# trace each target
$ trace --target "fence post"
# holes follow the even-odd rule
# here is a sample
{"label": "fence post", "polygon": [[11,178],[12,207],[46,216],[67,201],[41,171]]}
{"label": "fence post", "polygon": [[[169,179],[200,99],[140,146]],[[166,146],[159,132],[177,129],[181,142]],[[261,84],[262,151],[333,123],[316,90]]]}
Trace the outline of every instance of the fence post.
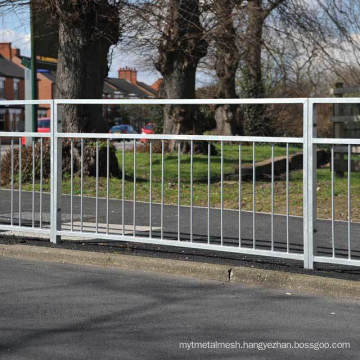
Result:
{"label": "fence post", "polygon": [[313,200],[313,212],[312,216],[313,230],[314,235],[317,231],[317,194],[317,168],[318,164],[317,157],[317,145],[313,141],[314,138],[317,138],[318,134],[317,133],[318,126],[317,128],[317,104],[310,101],[310,106],[309,110],[311,111],[312,121],[311,119],[312,126],[311,137],[312,149],[313,159],[312,163],[313,165],[312,172],[313,176],[312,180],[313,194],[312,192]]}
{"label": "fence post", "polygon": [[303,137],[304,141],[303,150],[303,228],[304,236],[303,234],[304,242],[304,268],[309,269],[313,269],[314,243],[314,210],[316,202],[314,194],[316,190],[314,187],[316,179],[316,164],[315,165],[316,158],[314,152],[313,137],[314,133],[313,110],[313,104],[308,98],[304,104],[303,115]]}
{"label": "fence post", "polygon": [[55,244],[61,241],[61,237],[56,232],[61,229],[61,205],[62,183],[62,146],[61,139],[57,138],[58,129],[61,129],[61,120],[59,116],[56,102],[53,100],[51,103],[51,151],[50,157],[51,181],[50,222],[50,241]]}

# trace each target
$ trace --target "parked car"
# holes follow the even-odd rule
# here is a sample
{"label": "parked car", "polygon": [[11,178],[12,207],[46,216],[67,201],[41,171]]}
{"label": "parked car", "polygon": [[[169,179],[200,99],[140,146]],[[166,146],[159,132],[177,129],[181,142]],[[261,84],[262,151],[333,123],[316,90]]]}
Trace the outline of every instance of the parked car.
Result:
{"label": "parked car", "polygon": [[133,126],[126,124],[122,124],[120,125],[114,125],[114,126],[110,128],[109,133],[115,134],[119,133],[124,134],[135,134],[137,133],[134,128]]}
{"label": "parked car", "polygon": [[[37,132],[42,133],[49,133],[50,131],[50,118],[48,117],[41,117],[43,118],[38,118],[37,127]],[[22,137],[22,145],[25,145],[26,143],[26,138],[24,137]]]}
{"label": "parked car", "polygon": [[[141,130],[141,133],[144,134],[155,134],[155,124],[151,123],[146,124]],[[141,139],[141,142],[146,143],[147,141],[147,139]]]}
{"label": "parked car", "polygon": [[109,133],[112,134],[137,134],[137,133],[133,126],[125,124],[121,124],[123,125],[114,125],[114,126],[110,128]]}

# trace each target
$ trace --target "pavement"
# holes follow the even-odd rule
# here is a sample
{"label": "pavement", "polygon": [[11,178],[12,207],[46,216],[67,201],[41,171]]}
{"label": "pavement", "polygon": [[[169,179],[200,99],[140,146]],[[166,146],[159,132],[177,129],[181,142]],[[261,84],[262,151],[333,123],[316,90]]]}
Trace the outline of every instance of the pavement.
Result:
{"label": "pavement", "polygon": [[276,260],[269,261],[272,267],[262,265],[255,267],[251,261],[247,263],[242,259],[232,259],[232,264],[223,257],[219,258],[213,257],[212,262],[208,262],[203,258],[196,256],[191,259],[180,251],[173,250],[170,254],[176,254],[177,258],[162,255],[160,250],[154,249],[145,256],[136,252],[132,253],[127,252],[122,244],[122,248],[106,243],[92,243],[84,242],[65,241],[58,244],[50,244],[48,240],[42,241],[19,239],[17,238],[6,243],[5,239],[0,239],[0,256],[26,260],[79,265],[93,265],[105,267],[113,267],[125,270],[131,270],[190,277],[198,279],[213,280],[236,283],[273,289],[285,289],[298,294],[317,295],[351,300],[360,302],[360,284],[357,271],[345,271],[341,272],[299,269],[293,266],[279,266]]}
{"label": "pavement", "polygon": [[[296,295],[285,291],[262,290],[225,282],[187,279],[179,276],[169,276],[104,268],[59,264],[41,263],[0,257],[1,300],[0,305],[0,358],[6,360],[41,359],[125,359],[257,359],[261,360],[284,359],[357,359],[360,352],[359,334],[360,320],[360,304],[332,300],[320,297]],[[324,347],[332,347],[335,343],[343,349],[318,349]],[[290,347],[308,346],[314,349],[291,349]],[[235,349],[223,348],[232,343]],[[269,349],[270,342],[276,349]],[[193,349],[200,346],[204,349]]]}
{"label": "pavement", "polygon": [[[331,224],[330,220],[317,220],[316,225],[315,243],[315,255],[332,256]],[[255,231],[255,245],[257,249],[271,249],[271,215],[256,212]],[[224,245],[239,245],[239,211],[223,210],[223,229]],[[193,241],[203,243],[208,241],[208,208],[193,207]],[[301,217],[289,216],[289,246],[290,252],[301,253],[303,246],[303,221]],[[164,213],[163,234],[165,239],[177,240],[178,216],[178,206],[164,205]],[[348,253],[347,228],[347,223],[342,221],[335,221],[335,253],[337,257],[347,257]],[[282,215],[275,215],[274,220],[274,251],[286,251],[287,246],[286,231],[286,217]],[[137,236],[149,236],[149,203],[135,202],[136,216]],[[252,248],[253,244],[253,213],[242,211],[241,216],[241,230],[242,246]],[[118,234],[122,224],[122,201],[111,199],[109,203],[109,221],[112,225],[110,233]],[[210,221],[210,244],[220,244],[220,209],[211,208],[209,217]],[[0,190],[0,223],[10,224],[10,190]],[[31,226],[32,212],[32,192],[22,192],[22,225]],[[190,207],[180,206],[180,227],[181,239],[185,241],[190,239]],[[93,229],[95,233],[95,198],[83,197],[83,221],[87,223],[93,223]],[[351,223],[351,254],[354,259],[360,259],[360,223]],[[161,237],[161,205],[152,203],[152,224],[153,228],[152,237]],[[62,224],[68,228],[71,221],[70,210],[71,197],[63,195],[62,200]],[[127,231],[132,233],[133,221],[133,201],[125,201],[125,211],[124,224]],[[49,194],[43,194],[43,210],[42,217],[45,228],[49,223],[49,216],[50,198]],[[99,199],[98,205],[99,223],[106,224],[106,199]],[[73,199],[73,221],[79,224],[80,218],[80,197],[76,195]],[[18,224],[18,192],[14,191],[14,223]],[[35,213],[36,227],[40,218],[39,207],[39,193],[35,193]]]}

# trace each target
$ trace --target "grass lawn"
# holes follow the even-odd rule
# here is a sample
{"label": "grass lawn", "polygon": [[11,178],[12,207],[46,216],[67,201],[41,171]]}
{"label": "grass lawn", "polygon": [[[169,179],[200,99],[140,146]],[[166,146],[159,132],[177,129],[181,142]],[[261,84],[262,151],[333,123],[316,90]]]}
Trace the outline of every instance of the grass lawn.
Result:
{"label": "grass lawn", "polygon": [[[194,169],[193,202],[194,206],[207,206],[208,187],[207,182],[207,156],[199,155],[194,155]],[[331,183],[329,167],[317,170],[318,178],[317,194],[318,200],[318,216],[322,218],[331,218]],[[178,191],[177,172],[177,154],[166,154],[165,159],[164,190],[164,201],[168,204],[177,204]],[[149,153],[137,153],[137,176],[136,197],[138,201],[149,201]],[[289,209],[291,215],[302,215],[302,170],[291,172],[289,190]],[[335,218],[341,220],[347,220],[347,173],[344,178],[335,177]],[[210,202],[212,207],[220,207],[220,155],[212,156],[211,168],[212,180],[210,191]],[[262,180],[256,182],[256,211],[271,212],[271,182]],[[182,205],[190,205],[190,157],[186,155],[181,155],[181,177],[180,188]],[[360,173],[351,173],[351,183],[352,219],[360,222]],[[153,169],[152,202],[161,202],[161,154],[153,154]],[[238,209],[238,181],[224,181],[224,207],[230,209]],[[228,145],[224,147],[224,174],[234,174],[238,161],[238,146]],[[282,178],[275,181],[275,213],[286,213],[286,180]],[[133,200],[133,153],[130,151],[125,153],[125,171],[126,175],[125,188],[125,197],[129,200]],[[243,181],[241,205],[244,210],[252,211],[252,181]],[[122,189],[122,180],[117,178],[110,178],[110,197],[121,199]],[[95,196],[95,178],[84,177],[84,196]],[[256,146],[256,160],[260,161],[269,158],[271,151],[271,146]],[[252,163],[252,145],[242,145],[242,151],[243,163]],[[106,178],[99,178],[99,197],[106,197]],[[63,183],[63,193],[70,194],[70,177],[65,175]],[[74,179],[74,194],[80,195],[80,179],[78,175]],[[276,146],[275,151],[275,156],[285,155],[285,147]],[[289,147],[290,154],[300,150],[296,147]],[[44,190],[49,192],[49,182],[45,181]],[[22,187],[27,190],[32,190],[31,184],[26,184]],[[121,167],[121,152],[118,153],[119,164]],[[37,190],[40,185],[36,184]]]}
{"label": "grass lawn", "polygon": [[[239,145],[224,145],[224,175],[234,174],[235,170],[234,166],[238,166],[239,152]],[[193,155],[193,178],[194,182],[207,182],[208,170],[208,159],[207,155]],[[178,160],[177,153],[169,153],[164,156],[165,169],[164,180],[170,182],[177,182],[178,164]],[[137,165],[136,169],[138,181],[148,181],[149,177],[149,169],[150,161],[148,153],[137,153],[136,160]],[[220,180],[221,165],[220,144],[215,145],[218,154],[211,156],[211,180]],[[161,181],[161,154],[157,153],[152,153],[152,173],[153,181]],[[181,182],[186,183],[190,181],[190,155],[183,155],[181,157]],[[271,145],[257,145],[255,153],[257,162],[262,161],[271,157]],[[134,169],[133,165],[134,157],[132,151],[125,151],[125,172],[127,177],[133,177],[134,173]],[[253,150],[252,145],[242,145],[242,160],[243,164],[248,164],[252,163],[253,155]],[[274,151],[275,157],[287,155],[285,146],[275,146]],[[289,153],[292,154],[303,150],[299,147],[289,146]],[[120,167],[122,164],[122,153],[118,150],[117,155]]]}

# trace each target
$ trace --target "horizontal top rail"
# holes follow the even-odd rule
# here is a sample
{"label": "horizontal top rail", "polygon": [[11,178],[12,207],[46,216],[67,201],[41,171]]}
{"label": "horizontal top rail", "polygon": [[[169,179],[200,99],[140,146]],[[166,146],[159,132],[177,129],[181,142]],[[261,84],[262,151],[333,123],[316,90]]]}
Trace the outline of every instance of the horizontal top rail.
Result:
{"label": "horizontal top rail", "polygon": [[52,134],[48,133],[32,132],[0,132],[0,137],[18,137],[16,138],[23,137],[42,138],[50,138]]}
{"label": "horizontal top rail", "polygon": [[314,144],[333,145],[360,145],[360,139],[358,138],[313,138],[313,140],[312,140]]}
{"label": "horizontal top rail", "polygon": [[308,98],[310,104],[338,104],[345,103],[360,104],[360,97],[352,97],[346,98],[342,97],[344,98]]}
{"label": "horizontal top rail", "polygon": [[207,105],[246,104],[296,104],[303,104],[308,100],[304,98],[282,98],[242,99],[236,98],[238,99],[58,99],[54,100],[55,105],[78,104],[106,104],[122,105],[169,105],[173,104],[184,105]]}
{"label": "horizontal top rail", "polygon": [[268,143],[278,143],[303,144],[303,138],[293,137],[264,137],[242,136],[225,136],[191,135],[178,135],[156,134],[119,134],[97,133],[58,133],[54,135],[59,138],[72,138],[105,139],[116,139],[120,140],[133,139],[165,140],[198,141],[213,141],[236,142],[245,142]]}
{"label": "horizontal top rail", "polygon": [[237,104],[241,105],[262,104],[305,104],[308,100],[310,104],[327,104],[350,103],[360,103],[360,97],[337,98],[331,97],[333,98],[261,98],[251,99],[247,98],[217,99],[76,99],[32,100],[0,100],[0,106],[33,105],[48,105],[52,103],[56,105],[77,104],[79,105],[84,104],[125,105],[169,105],[173,104],[178,105],[216,105]]}
{"label": "horizontal top rail", "polygon": [[0,100],[0,106],[7,106],[26,105],[49,105],[53,103],[53,100]]}

